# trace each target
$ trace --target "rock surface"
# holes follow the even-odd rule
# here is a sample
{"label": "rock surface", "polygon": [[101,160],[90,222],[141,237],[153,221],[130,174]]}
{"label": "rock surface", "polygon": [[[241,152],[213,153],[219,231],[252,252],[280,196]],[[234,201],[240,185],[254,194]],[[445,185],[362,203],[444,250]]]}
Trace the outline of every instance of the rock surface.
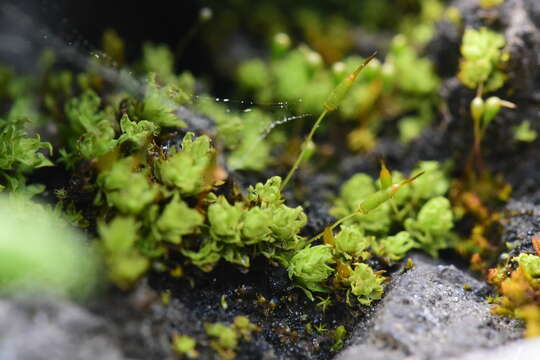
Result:
{"label": "rock surface", "polygon": [[532,339],[530,340],[525,340],[517,341],[507,345],[493,349],[472,352],[460,357],[455,357],[444,359],[445,360],[482,360],[486,359],[493,360],[530,360],[537,359],[540,352],[540,339]]}
{"label": "rock surface", "polygon": [[531,239],[540,229],[540,207],[529,201],[520,201],[512,200],[507,206],[508,218],[504,228],[503,241],[507,245],[508,251],[501,256],[510,257],[518,256],[521,253],[526,253],[535,254]]}
{"label": "rock surface", "polygon": [[16,300],[0,299],[0,360],[96,360],[119,360],[124,358],[115,344],[108,335],[107,328],[100,319],[78,306],[63,300],[36,297],[32,299]]}
{"label": "rock surface", "polygon": [[[414,267],[401,275],[396,276],[388,288],[386,296],[377,307],[367,325],[356,329],[350,344],[337,358],[341,360],[364,359],[439,359],[443,357],[456,356],[481,348],[491,348],[520,337],[522,330],[518,321],[497,317],[490,314],[490,306],[484,299],[490,290],[486,285],[452,265],[443,265],[422,255],[413,255]],[[467,283],[471,290],[463,289]]]}

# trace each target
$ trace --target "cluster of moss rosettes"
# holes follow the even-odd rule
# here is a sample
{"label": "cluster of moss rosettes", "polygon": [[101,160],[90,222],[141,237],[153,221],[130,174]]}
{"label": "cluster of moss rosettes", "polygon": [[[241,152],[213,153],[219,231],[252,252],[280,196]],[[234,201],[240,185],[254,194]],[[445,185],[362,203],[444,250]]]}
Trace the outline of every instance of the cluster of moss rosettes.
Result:
{"label": "cluster of moss rosettes", "polygon": [[[285,205],[280,192],[281,180],[278,176],[253,186],[243,196],[238,188],[231,190],[225,180],[230,169],[244,168],[261,170],[269,161],[269,144],[260,136],[272,119],[261,111],[254,111],[241,118],[194,96],[194,79],[187,73],[177,75],[173,72],[173,55],[167,47],[145,44],[141,62],[133,67],[143,80],[129,78],[137,84],[134,92],[119,90],[102,75],[103,68],[110,72],[123,59],[121,41],[112,33],[106,33],[104,48],[116,48],[115,58],[106,58],[91,64],[89,72],[81,73],[55,69],[53,56],[47,52],[42,59],[42,75],[32,80],[16,76],[10,71],[2,69],[0,73],[0,96],[12,102],[12,108],[0,122],[0,156],[0,187],[32,195],[44,190],[43,186],[26,186],[26,174],[42,166],[62,165],[77,179],[76,186],[54,190],[61,203],[65,202],[64,210],[70,210],[72,223],[84,222],[71,201],[74,192],[91,201],[84,201],[82,210],[92,214],[89,223],[94,225],[110,279],[121,288],[128,288],[149,269],[152,263],[166,263],[174,257],[176,269],[193,265],[207,272],[223,260],[248,269],[253,257],[264,256],[274,263],[285,266],[296,251],[305,246],[305,239],[298,234],[308,220],[301,207],[292,208]],[[214,117],[216,127],[207,129],[207,134],[188,132],[189,125],[181,115],[181,108],[189,106]],[[52,154],[52,146],[40,140],[39,135],[30,136],[25,126],[31,114],[34,129],[46,124],[53,134],[45,132],[57,149],[51,162],[45,155],[45,150]],[[40,113],[33,112],[35,102]],[[118,76],[129,76],[118,70]]]}
{"label": "cluster of moss rosettes", "polygon": [[[302,208],[287,206],[281,192],[284,185],[280,177],[272,177],[245,190],[229,186],[227,178],[229,170],[239,168],[260,169],[268,164],[270,140],[261,137],[270,121],[267,115],[256,109],[243,117],[226,112],[219,104],[204,97],[194,98],[194,80],[188,74],[174,75],[170,52],[163,46],[145,45],[141,63],[135,69],[148,73],[139,94],[114,91],[98,71],[78,74],[55,70],[50,59],[46,62],[39,97],[43,111],[40,117],[56,126],[58,138],[53,140],[59,148],[57,161],[75,174],[83,169],[89,169],[86,182],[78,191],[92,197],[91,207],[95,220],[99,247],[107,265],[108,277],[121,288],[129,288],[155,264],[171,266],[176,277],[181,276],[185,267],[192,266],[209,272],[222,260],[248,270],[253,257],[263,256],[274,265],[286,267],[291,278],[313,299],[312,293],[340,292],[350,305],[353,297],[366,306],[382,296],[384,279],[381,271],[368,265],[369,258],[376,256],[389,264],[399,260],[412,248],[421,248],[433,255],[451,243],[452,216],[444,196],[449,182],[436,162],[421,163],[416,171],[426,171],[425,175],[367,212],[352,216],[364,199],[384,189],[367,175],[359,174],[346,182],[331,212],[337,218],[350,217],[335,234],[327,228],[322,242],[310,240],[300,234],[308,219]],[[206,134],[190,132],[190,120],[180,117],[181,107],[192,107],[212,116],[216,127]],[[19,141],[30,149],[23,156],[30,156],[34,167],[52,164],[38,150],[48,145],[36,139]],[[319,76],[328,77],[329,84],[313,102],[313,110],[333,96],[332,87],[343,76],[329,73],[321,67]],[[346,92],[364,91],[365,95],[339,99],[339,105],[347,107],[347,101],[364,98],[371,86],[358,85],[346,82]],[[363,73],[369,82],[382,81],[385,75],[380,63]],[[304,48],[281,56],[276,62],[305,61]],[[387,60],[393,66],[409,56],[393,54]],[[395,184],[403,180],[403,176],[396,172],[387,180]],[[412,89],[408,91],[430,92],[435,82],[423,89]],[[117,42],[114,37],[107,36],[105,47]],[[63,199],[69,199],[69,191],[58,189]],[[396,42],[394,51],[408,52]],[[9,131],[22,139],[25,133]],[[30,162],[21,157],[19,163]]]}
{"label": "cluster of moss rosettes", "polygon": [[[438,162],[420,162],[415,172],[426,172],[409,185],[402,188],[391,198],[374,209],[364,213],[357,210],[371,196],[381,194],[383,175],[377,184],[368,174],[357,174],[343,184],[340,195],[330,212],[337,218],[347,218],[335,235],[331,227],[326,228],[323,237],[324,243],[304,248],[293,257],[289,269],[289,275],[296,280],[310,298],[313,292],[343,292],[348,303],[353,294],[361,304],[368,305],[382,296],[384,278],[381,271],[376,271],[368,264],[371,258],[375,257],[390,265],[404,258],[411,249],[420,249],[436,257],[440,250],[451,247],[455,242],[457,236],[451,231],[453,227],[453,216],[449,200],[444,196],[449,189],[449,181]],[[404,178],[401,173],[395,172],[391,175],[393,184],[401,182]]]}
{"label": "cluster of moss rosettes", "polygon": [[185,260],[184,264],[192,264],[208,272],[222,259],[245,268],[250,267],[250,259],[255,256],[262,255],[278,263],[287,264],[290,254],[304,245],[303,238],[298,235],[307,220],[302,207],[292,208],[285,205],[280,192],[281,178],[275,177],[249,188],[246,196],[220,194],[220,179],[216,178],[215,152],[208,137],[204,135],[197,137],[192,133],[187,133],[177,148],[171,147],[156,156],[153,145],[148,150],[117,159],[106,169],[102,169],[97,179],[99,190],[96,199],[96,205],[105,205],[104,214],[116,214],[109,221],[100,223],[99,230],[110,266],[112,278],[118,283],[127,285],[139,277],[149,265],[149,259],[161,259],[169,257],[173,253],[181,254]]}
{"label": "cluster of moss rosettes", "polygon": [[[323,241],[306,238],[300,234],[308,219],[302,208],[287,206],[281,192],[284,185],[278,176],[244,190],[228,186],[227,173],[233,169],[261,170],[270,163],[269,149],[275,138],[266,136],[272,117],[257,109],[243,114],[225,111],[222,105],[207,97],[194,95],[196,81],[188,74],[176,75],[173,69],[173,56],[165,46],[145,44],[141,62],[133,68],[147,80],[137,83],[137,93],[119,91],[100,75],[100,68],[123,61],[121,41],[112,33],[106,33],[104,48],[111,49],[114,57],[95,63],[89,72],[77,74],[64,70],[56,71],[50,54],[43,58],[43,77],[38,80],[39,119],[55,126],[58,161],[75,174],[82,169],[89,169],[85,184],[75,190],[91,197],[96,226],[99,247],[104,257],[110,279],[121,288],[129,288],[155,264],[173,265],[175,275],[181,275],[187,265],[209,272],[222,260],[248,270],[253,258],[259,256],[287,269],[290,277],[313,299],[312,292],[343,294],[347,304],[354,298],[366,306],[382,296],[384,278],[381,271],[369,265],[370,258],[376,257],[389,264],[401,260],[412,248],[421,248],[434,256],[453,241],[451,210],[445,196],[449,180],[436,162],[422,162],[414,172],[427,172],[411,185],[404,186],[396,195],[387,187],[404,179],[398,171],[377,182],[364,174],[357,174],[345,183],[330,213],[337,218],[347,218],[334,235],[333,227],[325,230]],[[438,82],[428,62],[418,59],[403,37],[394,40],[385,64],[374,62],[367,66],[371,58],[358,68],[359,58],[350,58],[328,71],[314,52],[306,48],[288,50],[286,46],[277,51],[271,65],[247,63],[239,69],[241,82],[261,100],[305,98],[299,111],[318,111],[331,100],[339,98],[331,110],[339,110],[344,118],[353,117],[359,112],[375,114],[386,97],[413,96],[415,101],[401,102],[400,111],[429,107]],[[37,167],[51,164],[39,150],[47,146],[37,138],[25,140],[22,130],[5,130],[6,135],[17,136],[28,151],[13,155],[8,169],[16,174],[18,163]],[[215,126],[202,133],[189,132],[191,118],[182,118],[180,109],[187,107],[211,116]],[[382,196],[386,198],[362,213],[355,213],[366,198]],[[354,78],[365,67],[361,83],[342,79],[355,68]],[[413,77],[407,81],[395,76],[397,70]],[[19,117],[10,114],[7,120],[20,127]],[[64,189],[57,189],[65,200],[71,195]]]}

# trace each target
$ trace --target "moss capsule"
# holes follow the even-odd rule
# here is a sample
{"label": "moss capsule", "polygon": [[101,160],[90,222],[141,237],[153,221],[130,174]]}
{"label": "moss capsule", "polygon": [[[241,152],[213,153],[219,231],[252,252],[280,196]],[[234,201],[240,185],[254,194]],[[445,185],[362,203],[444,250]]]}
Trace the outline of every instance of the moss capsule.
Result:
{"label": "moss capsule", "polygon": [[326,100],[324,105],[324,109],[329,112],[334,111],[337,109],[344,98],[347,94],[356,79],[359,74],[369,63],[377,54],[377,51],[371,55],[352,73],[343,80],[341,82],[330,94]]}
{"label": "moss capsule", "polygon": [[390,172],[386,166],[384,160],[381,160],[381,168],[379,178],[380,182],[381,190],[384,190],[388,188],[392,185],[392,177]]}
{"label": "moss capsule", "polygon": [[483,127],[487,126],[499,112],[501,107],[504,107],[513,109],[517,106],[510,102],[503,100],[496,96],[492,96],[487,99],[485,103],[485,107],[483,115]]}
{"label": "moss capsule", "polygon": [[383,190],[374,193],[368,196],[365,200],[361,202],[357,210],[357,212],[365,214],[372,210],[373,210],[385,202],[391,199],[398,190],[402,187],[413,182],[417,178],[425,172],[421,172],[416,175],[403,181],[399,184],[395,184]]}
{"label": "moss capsule", "polygon": [[485,106],[485,102],[484,101],[481,97],[477,96],[471,101],[470,108],[472,118],[475,123],[475,124],[479,124],[481,120],[484,113]]}

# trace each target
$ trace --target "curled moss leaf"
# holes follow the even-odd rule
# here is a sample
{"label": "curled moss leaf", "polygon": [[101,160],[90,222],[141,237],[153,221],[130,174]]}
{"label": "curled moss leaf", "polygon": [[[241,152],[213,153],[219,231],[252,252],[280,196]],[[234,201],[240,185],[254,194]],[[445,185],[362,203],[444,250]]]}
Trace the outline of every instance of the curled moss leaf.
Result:
{"label": "curled moss leaf", "polygon": [[224,244],[221,249],[221,255],[223,259],[230,263],[239,265],[245,268],[249,268],[250,264],[250,258],[248,254],[239,247],[232,245]]}
{"label": "curled moss leaf", "polygon": [[110,206],[114,206],[119,210],[124,213],[138,214],[148,205],[153,202],[158,194],[159,190],[155,184],[151,184],[147,176],[144,171],[138,171],[134,170],[135,159],[130,157],[115,161],[111,169],[100,174],[97,181],[105,195]]}
{"label": "curled moss leaf", "polygon": [[428,201],[421,209],[416,219],[409,218],[405,222],[405,227],[421,248],[436,258],[439,250],[449,247],[452,237],[451,229],[453,228],[453,216],[449,200],[441,196],[439,196]]}
{"label": "curled moss leaf", "polygon": [[79,135],[92,130],[95,127],[103,120],[104,114],[100,110],[101,101],[99,96],[95,92],[88,90],[78,97],[74,97],[67,102],[64,109],[67,117],[70,122],[70,130]]}
{"label": "curled moss leaf", "polygon": [[536,140],[538,136],[538,132],[532,128],[530,123],[528,122],[530,121],[523,121],[522,123],[514,128],[514,136],[515,140],[525,142],[532,142]]}
{"label": "curled moss leaf", "polygon": [[139,148],[146,144],[151,136],[156,136],[159,131],[159,127],[155,124],[151,122],[144,120],[138,122],[134,122],[130,120],[127,114],[124,114],[120,121],[121,131],[122,129],[122,134],[119,138],[117,142],[121,144],[128,141],[134,144]]}
{"label": "curled moss leaf", "polygon": [[241,204],[232,205],[223,197],[219,197],[217,201],[208,207],[208,217],[210,224],[210,233],[216,238],[223,242],[239,244],[241,240],[240,233],[240,225],[244,210]]}
{"label": "curled moss leaf", "polygon": [[503,54],[502,49],[505,45],[505,40],[504,36],[486,28],[474,29],[469,28],[465,30],[462,42],[461,51],[463,57],[460,63],[460,71],[458,76],[462,83],[467,86],[474,89],[481,84],[485,84],[485,91],[495,91],[503,85],[506,77],[498,68],[503,62]]}
{"label": "curled moss leaf", "polygon": [[417,223],[423,230],[432,234],[447,234],[453,227],[451,207],[449,200],[443,197],[437,197],[428,201],[422,208],[417,218]]}
{"label": "curled moss leaf", "polygon": [[77,149],[83,158],[90,159],[101,156],[112,150],[116,146],[115,133],[112,123],[113,117],[110,111],[104,111],[100,109],[101,103],[101,99],[96,93],[91,90],[86,90],[81,96],[70,99],[65,106],[65,113],[69,123],[69,127],[65,127],[67,138],[71,141],[70,145],[72,149]]}
{"label": "curled moss leaf", "polygon": [[275,176],[267,180],[265,184],[258,183],[254,186],[249,186],[247,198],[249,201],[261,204],[263,206],[275,205],[279,205],[283,202],[280,189],[281,185],[281,177]]}
{"label": "curled moss leaf", "polygon": [[205,176],[208,169],[213,151],[210,145],[210,139],[206,136],[200,136],[193,140],[194,133],[187,133],[182,142],[182,149],[159,163],[158,169],[161,180],[167,185],[176,187],[182,194],[189,195],[197,194],[201,192],[205,183]]}
{"label": "curled moss leaf", "polygon": [[289,277],[297,280],[308,292],[307,293],[312,300],[314,298],[309,291],[323,292],[327,292],[328,290],[323,284],[324,281],[333,274],[335,270],[327,264],[334,262],[330,245],[315,245],[317,246],[308,247],[303,249],[294,255],[288,269]]}
{"label": "curled moss leaf", "polygon": [[245,316],[236,316],[233,320],[233,324],[238,333],[247,341],[251,340],[253,331],[254,332],[261,331],[260,327],[250,322],[249,318]]}
{"label": "curled moss leaf", "polygon": [[359,302],[364,305],[370,305],[372,301],[381,299],[384,290],[382,285],[384,278],[378,274],[374,273],[372,268],[368,264],[359,263],[354,269],[348,279],[351,289],[352,294],[356,295]]}
{"label": "curled moss leaf", "polygon": [[237,71],[238,78],[240,85],[249,90],[255,90],[264,87],[268,85],[270,81],[270,75],[267,68],[266,64],[262,60],[258,59],[253,59],[245,62],[240,65]]}
{"label": "curled moss leaf", "polygon": [[346,329],[343,325],[339,325],[333,332],[334,342],[330,350],[332,352],[336,352],[340,350],[343,347],[347,333]]}
{"label": "curled moss leaf", "polygon": [[122,288],[127,288],[133,284],[149,267],[149,260],[138,252],[136,246],[136,242],[138,238],[138,230],[140,225],[133,217],[117,217],[108,224],[102,222],[98,223],[98,229],[107,264],[110,279],[118,286]]}
{"label": "curled moss leaf", "polygon": [[406,92],[414,94],[432,94],[439,86],[439,80],[430,61],[424,58],[420,58],[413,46],[408,43],[404,35],[398,35],[393,39],[389,54],[389,62],[397,75],[394,80],[399,88]]}
{"label": "curled moss leaf", "polygon": [[117,143],[117,142],[114,138],[114,129],[109,124],[102,122],[95,128],[93,132],[88,132],[82,135],[77,146],[79,153],[83,158],[88,159],[99,157],[113,150]]}
{"label": "curled moss leaf", "polygon": [[190,98],[180,89],[171,85],[164,87],[159,87],[156,81],[155,74],[151,74],[148,78],[148,82],[144,99],[142,117],[146,120],[150,121],[162,127],[178,127],[183,128],[187,125],[178,117],[177,110],[181,104]]}
{"label": "curled moss leaf", "polygon": [[41,142],[39,135],[33,137],[29,137],[26,129],[27,119],[16,117],[4,120],[0,118],[0,186],[5,187],[12,191],[16,190],[24,185],[24,173],[35,168],[54,165],[44,155],[40,150],[46,149],[52,154],[52,148],[51,143]]}
{"label": "curled moss leaf", "polygon": [[[261,126],[269,116],[261,114],[258,118],[252,117],[257,115],[254,111],[244,116],[244,128],[242,131],[242,140],[238,147],[233,148],[228,157],[228,164],[233,169],[237,169],[261,171],[267,167],[271,159],[270,155],[271,145],[270,141],[264,141],[263,136],[264,126]],[[271,122],[267,121],[268,125]]]}
{"label": "curled moss leaf", "polygon": [[200,268],[204,271],[211,271],[216,263],[220,260],[222,255],[221,249],[218,245],[216,240],[210,238],[206,238],[199,249],[195,250],[182,249],[181,251],[183,255],[190,259],[194,265]]}
{"label": "curled moss leaf", "polygon": [[285,241],[296,240],[297,235],[301,229],[307,222],[307,217],[304,212],[302,207],[291,208],[283,204],[273,209],[272,222],[270,227],[275,237]]}
{"label": "curled moss leaf", "polygon": [[336,252],[343,255],[347,258],[356,258],[361,257],[369,246],[369,238],[364,236],[363,231],[359,227],[352,225],[349,226],[345,225],[341,227],[341,228],[339,233],[335,236],[335,246]]}
{"label": "curled moss leaf", "polygon": [[404,258],[407,252],[416,246],[411,235],[405,231],[401,231],[395,235],[384,238],[378,242],[378,247],[374,247],[379,250],[377,252],[378,255],[389,259],[392,261],[398,261]]}
{"label": "curled moss leaf", "polygon": [[176,195],[166,206],[156,224],[157,228],[165,240],[177,244],[181,243],[181,236],[194,233],[199,226],[203,224],[205,217],[196,210],[192,209]]}
{"label": "curled moss leaf", "polygon": [[246,244],[253,244],[266,241],[272,241],[271,236],[272,232],[270,229],[269,219],[271,219],[273,213],[272,209],[266,208],[255,207],[245,212],[243,222],[242,233],[246,240]]}

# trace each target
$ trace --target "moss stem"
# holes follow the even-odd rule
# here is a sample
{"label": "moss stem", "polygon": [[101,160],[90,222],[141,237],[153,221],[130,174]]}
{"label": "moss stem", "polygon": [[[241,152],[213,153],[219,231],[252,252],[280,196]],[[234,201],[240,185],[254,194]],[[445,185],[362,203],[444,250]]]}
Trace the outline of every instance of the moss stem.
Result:
{"label": "moss stem", "polygon": [[321,114],[310,131],[308,135],[304,141],[302,145],[302,149],[293,166],[290,170],[287,176],[283,182],[280,190],[283,190],[288,183],[291,179],[303,159],[308,147],[308,145],[311,141],[315,132],[326,115],[327,115],[328,111],[326,108]]}
{"label": "moss stem", "polygon": [[[356,211],[354,212],[341,218],[335,222],[329,227],[331,231],[332,230],[335,229],[337,226],[341,224],[345,221],[357,215],[361,215],[363,213]],[[308,242],[310,243],[320,238],[324,235],[324,231],[309,239]]]}

